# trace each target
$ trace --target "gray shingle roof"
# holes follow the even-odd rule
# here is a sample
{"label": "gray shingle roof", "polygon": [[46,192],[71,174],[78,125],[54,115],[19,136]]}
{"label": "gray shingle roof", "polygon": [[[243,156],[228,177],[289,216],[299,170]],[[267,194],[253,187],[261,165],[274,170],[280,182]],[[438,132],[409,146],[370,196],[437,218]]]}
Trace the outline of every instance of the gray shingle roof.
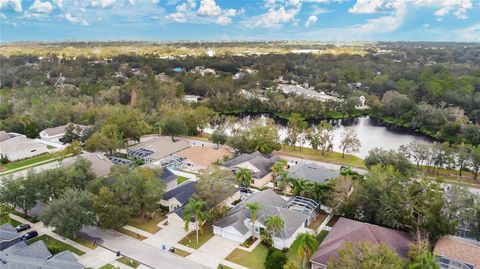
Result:
{"label": "gray shingle roof", "polygon": [[306,164],[299,164],[291,167],[288,171],[289,176],[293,178],[300,178],[315,182],[323,183],[329,179],[335,178],[341,175],[339,171],[332,170],[320,165],[313,163]]}
{"label": "gray shingle roof", "polygon": [[5,224],[0,225],[0,242],[3,241],[8,241],[20,236],[16,231],[13,226],[9,223],[5,223]]}
{"label": "gray shingle roof", "polygon": [[276,234],[277,237],[282,238],[288,238],[292,236],[298,228],[305,224],[310,215],[281,207],[288,203],[283,198],[272,190],[270,189],[264,191],[255,193],[246,200],[241,202],[226,214],[225,217],[215,224],[215,226],[224,228],[230,226],[234,227],[238,231],[244,235],[250,229],[245,225],[244,220],[251,218],[251,212],[244,206],[248,203],[256,202],[260,204],[260,208],[257,214],[257,222],[264,225],[264,221],[267,216],[277,215],[281,217],[284,222],[284,229]]}
{"label": "gray shingle roof", "polygon": [[178,176],[176,175],[171,171],[167,168],[164,168],[161,175],[160,174],[160,179],[161,179],[166,183],[168,183],[172,181],[177,180]]}
{"label": "gray shingle roof", "polygon": [[78,263],[74,255],[69,251],[65,251],[53,256],[51,254],[43,241],[37,241],[29,245],[24,242],[21,242],[1,252],[0,253],[0,268],[5,269],[81,269],[85,267],[82,264]]}
{"label": "gray shingle roof", "polygon": [[188,181],[166,192],[165,193],[162,199],[167,201],[173,198],[175,198],[183,205],[187,203],[189,199],[195,191],[196,184],[197,183],[192,181]]}
{"label": "gray shingle roof", "polygon": [[271,167],[278,161],[278,157],[272,156],[266,156],[258,152],[247,154],[242,154],[234,158],[223,163],[222,166],[231,168],[235,168],[236,166],[246,162],[248,162],[260,171],[251,175],[255,178],[261,178],[271,172]]}

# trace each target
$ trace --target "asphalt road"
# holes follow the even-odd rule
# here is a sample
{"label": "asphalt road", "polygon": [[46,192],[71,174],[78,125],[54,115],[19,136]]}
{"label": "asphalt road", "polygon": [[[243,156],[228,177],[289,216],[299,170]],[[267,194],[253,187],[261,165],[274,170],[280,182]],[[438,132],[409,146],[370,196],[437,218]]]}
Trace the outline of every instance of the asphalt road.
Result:
{"label": "asphalt road", "polygon": [[105,230],[95,227],[83,228],[82,232],[93,238],[95,238],[98,244],[115,252],[119,250],[122,255],[140,262],[148,267],[162,269],[170,268],[181,269],[203,269],[208,268],[201,265],[171,253],[163,251],[150,245],[113,231]]}

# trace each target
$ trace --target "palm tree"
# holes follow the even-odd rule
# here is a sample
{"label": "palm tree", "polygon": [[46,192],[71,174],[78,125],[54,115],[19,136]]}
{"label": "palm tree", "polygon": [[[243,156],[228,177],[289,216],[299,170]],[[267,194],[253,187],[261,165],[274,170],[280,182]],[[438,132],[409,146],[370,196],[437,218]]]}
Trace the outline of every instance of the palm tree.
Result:
{"label": "palm tree", "polygon": [[203,224],[204,223],[200,224],[200,222],[203,222],[205,217],[205,213],[203,209],[206,204],[206,202],[202,200],[198,200],[191,198],[190,198],[188,203],[183,211],[184,216],[183,220],[185,224],[185,230],[188,232],[191,219],[193,218],[195,219],[196,239],[196,243],[198,247],[199,241],[199,230]]}
{"label": "palm tree", "polygon": [[314,251],[316,251],[316,250],[318,246],[318,242],[316,238],[312,235],[307,233],[303,233],[298,235],[296,240],[299,241],[298,248],[298,256],[302,257],[302,268],[305,268],[307,258],[311,256]]}
{"label": "palm tree", "polygon": [[411,264],[410,264],[408,268],[411,269],[440,269],[440,267],[437,263],[433,254],[429,251],[428,250],[425,254]]}
{"label": "palm tree", "polygon": [[284,172],[288,164],[286,160],[281,159],[274,164],[271,169],[272,173],[273,180],[274,182],[281,173]]}
{"label": "palm tree", "polygon": [[294,195],[298,196],[300,195],[307,189],[308,181],[304,179],[291,179],[290,182],[292,186],[292,191]]}
{"label": "palm tree", "polygon": [[252,230],[252,237],[255,239],[254,229],[256,221],[256,215],[258,211],[260,208],[260,204],[256,202],[251,202],[253,203],[247,203],[245,206],[247,209],[251,211]]}
{"label": "palm tree", "polygon": [[271,215],[273,216],[269,216],[265,217],[265,219],[264,223],[268,231],[270,231],[270,235],[272,240],[276,233],[284,229],[284,222],[282,218],[280,216],[276,215]]}
{"label": "palm tree", "polygon": [[283,171],[280,176],[280,180],[276,181],[278,182],[278,186],[282,189],[285,196],[286,196],[288,188],[291,182],[291,178],[289,177],[287,172],[285,171]]}
{"label": "palm tree", "polygon": [[237,173],[236,178],[239,185],[243,185],[245,188],[250,189],[250,187],[252,179],[252,175],[250,170],[246,168],[240,168],[238,172]]}

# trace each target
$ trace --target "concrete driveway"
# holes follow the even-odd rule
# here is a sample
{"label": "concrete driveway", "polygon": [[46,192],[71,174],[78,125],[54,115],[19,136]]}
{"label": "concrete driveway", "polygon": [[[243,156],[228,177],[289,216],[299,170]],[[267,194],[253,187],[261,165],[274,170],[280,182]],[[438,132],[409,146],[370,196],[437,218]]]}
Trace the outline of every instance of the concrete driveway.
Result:
{"label": "concrete driveway", "polygon": [[220,236],[215,235],[195,252],[188,256],[187,255],[187,259],[191,260],[204,265],[210,268],[217,268],[218,264],[226,258],[226,257],[240,244],[231,240],[220,237]]}
{"label": "concrete driveway", "polygon": [[103,266],[117,259],[116,254],[113,252],[109,250],[105,249],[101,247],[97,247],[96,249],[89,252],[79,257],[78,262],[79,262],[84,265],[91,268],[98,268]]}
{"label": "concrete driveway", "polygon": [[89,227],[82,229],[82,232],[93,238],[96,238],[97,243],[102,246],[113,251],[120,251],[121,255],[127,256],[127,257],[138,261],[149,267],[161,269],[169,268],[184,269],[203,269],[206,267],[201,265],[170,253],[161,250],[143,242],[113,231],[102,230],[96,227]]}
{"label": "concrete driveway", "polygon": [[188,234],[184,229],[184,225],[183,222],[177,221],[172,221],[166,226],[162,226],[162,229],[156,233],[152,236],[142,241],[145,243],[155,247],[161,249],[164,244],[167,250],[168,249],[176,244],[180,240]]}

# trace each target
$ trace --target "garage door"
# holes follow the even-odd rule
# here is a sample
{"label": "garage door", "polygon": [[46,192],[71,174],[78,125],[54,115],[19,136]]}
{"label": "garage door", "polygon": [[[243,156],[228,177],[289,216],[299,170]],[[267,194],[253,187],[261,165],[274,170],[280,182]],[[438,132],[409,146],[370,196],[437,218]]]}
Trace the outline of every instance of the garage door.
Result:
{"label": "garage door", "polygon": [[227,231],[223,231],[223,237],[224,237],[231,240],[241,243],[245,241],[242,235],[238,235],[238,234]]}

